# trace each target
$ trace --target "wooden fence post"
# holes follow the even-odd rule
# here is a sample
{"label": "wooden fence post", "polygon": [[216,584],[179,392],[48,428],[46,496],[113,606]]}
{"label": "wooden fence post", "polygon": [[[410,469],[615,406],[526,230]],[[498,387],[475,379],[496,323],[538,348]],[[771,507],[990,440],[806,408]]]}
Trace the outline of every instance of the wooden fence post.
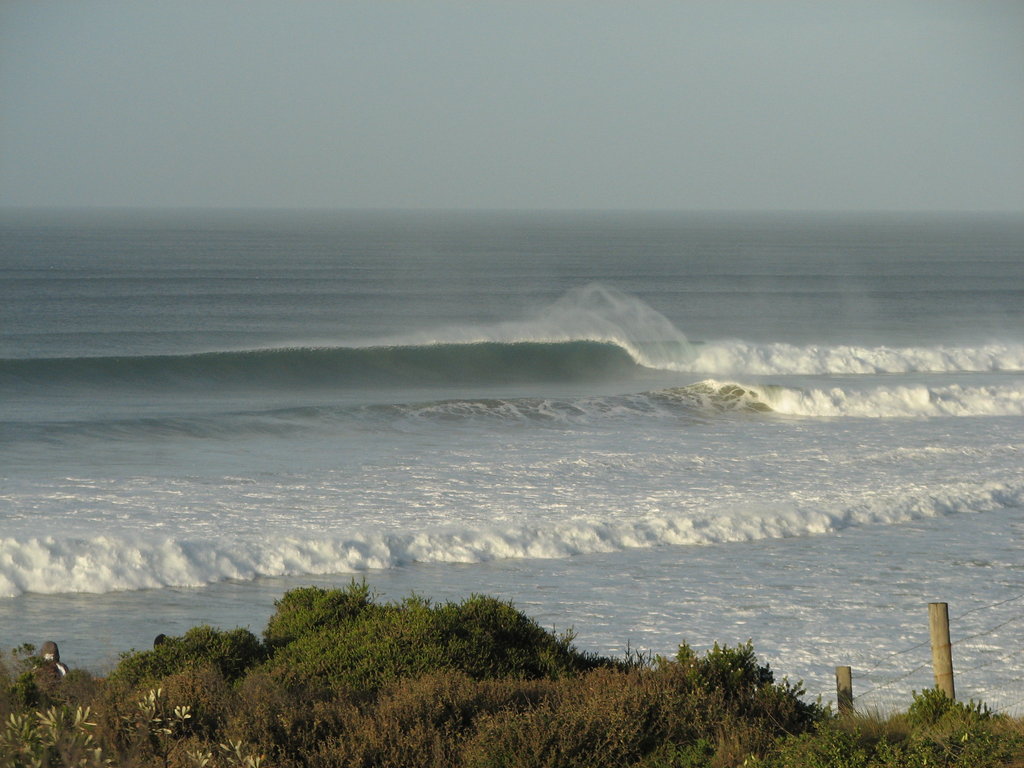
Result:
{"label": "wooden fence post", "polygon": [[837,689],[837,698],[839,714],[844,715],[852,714],[853,708],[852,671],[851,666],[837,666],[835,669]]}
{"label": "wooden fence post", "polygon": [[940,690],[951,699],[955,699],[954,681],[948,615],[948,603],[929,603],[929,618],[932,659],[936,688]]}

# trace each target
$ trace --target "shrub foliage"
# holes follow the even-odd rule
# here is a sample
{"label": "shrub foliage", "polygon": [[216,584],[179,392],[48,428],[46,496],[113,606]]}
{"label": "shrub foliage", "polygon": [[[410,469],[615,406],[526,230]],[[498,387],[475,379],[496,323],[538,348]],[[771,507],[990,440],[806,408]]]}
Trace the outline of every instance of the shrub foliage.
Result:
{"label": "shrub foliage", "polygon": [[775,676],[758,661],[751,645],[717,646],[701,656],[684,644],[674,658],[603,658],[574,649],[571,634],[550,633],[506,602],[477,594],[459,603],[434,604],[418,596],[388,604],[376,603],[365,583],[353,583],[346,589],[299,588],[283,595],[261,639],[242,629],[223,631],[199,626],[150,650],[126,654],[108,678],[99,681],[76,669],[54,688],[32,688],[32,649],[22,648],[0,666],[0,766],[152,766],[369,768],[373,766],[452,768],[584,767],[694,768],[698,766],[829,767],[996,766],[1020,755],[1020,739],[1005,738],[1005,722],[978,705],[959,705],[924,691],[894,728],[878,728],[868,737],[852,724],[805,700],[803,689]]}

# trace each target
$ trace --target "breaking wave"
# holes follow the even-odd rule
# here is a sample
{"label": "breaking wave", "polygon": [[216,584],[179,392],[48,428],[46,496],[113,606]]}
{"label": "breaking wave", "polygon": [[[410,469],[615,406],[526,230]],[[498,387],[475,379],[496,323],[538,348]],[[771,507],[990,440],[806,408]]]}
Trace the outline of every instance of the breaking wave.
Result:
{"label": "breaking wave", "polygon": [[723,341],[697,346],[694,359],[679,363],[676,370],[712,375],[744,374],[751,375],[837,375],[970,372],[1024,372],[1024,344],[989,344],[978,346],[891,347],[887,346],[817,345],[799,346],[781,343],[758,344],[742,341]]}
{"label": "breaking wave", "polygon": [[945,386],[903,385],[856,391],[841,388],[815,389],[769,388],[764,395],[775,412],[791,415],[814,417],[902,418],[970,417],[979,416],[1024,416],[1024,386]]}
{"label": "breaking wave", "polygon": [[582,426],[649,420],[680,423],[732,416],[765,417],[915,419],[971,417],[1024,416],[1024,384],[983,386],[940,386],[912,385],[886,386],[860,390],[845,388],[801,388],[772,385],[751,385],[707,379],[690,385],[640,393],[576,398],[478,398],[357,406],[322,405],[204,415],[97,419],[22,423],[0,421],[0,444],[81,440],[213,439],[226,441],[248,437],[296,437],[312,430],[332,430],[349,427],[377,429],[405,425],[450,426],[482,424],[552,427]]}
{"label": "breaking wave", "polygon": [[11,392],[31,392],[50,387],[197,390],[218,389],[358,387],[477,385],[542,382],[629,381],[647,369],[705,376],[826,375],[1024,371],[1024,343],[957,346],[908,347],[766,343],[732,340],[692,343],[667,318],[639,299],[608,287],[592,284],[569,292],[528,319],[478,326],[454,327],[407,334],[390,340],[349,345],[214,351],[190,354],[30,359],[0,359],[0,387]]}
{"label": "breaking wave", "polygon": [[[616,342],[579,339],[568,341],[484,341],[469,343],[435,343],[418,346],[299,348],[138,357],[96,357],[0,360],[0,384],[8,391],[36,391],[42,387],[162,388],[179,390],[221,388],[290,388],[481,385],[541,382],[593,382],[635,379],[652,361]],[[892,348],[795,346],[783,344],[758,345],[744,342],[716,342],[699,345],[675,360],[662,359],[660,370],[711,376],[772,375],[834,375],[1024,371],[1024,345],[994,344],[977,347]]]}
{"label": "breaking wave", "polygon": [[553,526],[472,528],[408,533],[364,532],[341,537],[272,535],[262,538],[186,539],[135,539],[110,535],[79,538],[44,536],[23,539],[0,538],[0,598],[26,593],[101,592],[179,586],[200,586],[228,579],[252,580],[257,577],[355,572],[399,566],[415,562],[472,563],[502,559],[551,558],[668,545],[704,545],[819,534],[870,524],[893,524],[933,517],[1019,507],[1024,503],[1024,483],[989,483],[977,485],[958,483],[929,490],[875,497],[846,507],[803,506],[701,510],[672,515],[653,515],[635,521],[569,520]]}

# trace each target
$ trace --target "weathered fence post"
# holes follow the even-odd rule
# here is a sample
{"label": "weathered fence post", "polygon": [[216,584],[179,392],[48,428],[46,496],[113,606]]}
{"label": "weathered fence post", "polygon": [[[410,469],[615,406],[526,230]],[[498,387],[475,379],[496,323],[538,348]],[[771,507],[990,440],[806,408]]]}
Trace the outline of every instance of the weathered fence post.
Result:
{"label": "weathered fence post", "polygon": [[853,714],[853,706],[852,671],[851,666],[837,666],[835,669],[837,689],[837,698],[839,713],[841,715]]}
{"label": "weathered fence post", "polygon": [[932,659],[936,688],[944,693],[951,699],[955,699],[954,681],[948,615],[948,603],[929,603],[929,617]]}

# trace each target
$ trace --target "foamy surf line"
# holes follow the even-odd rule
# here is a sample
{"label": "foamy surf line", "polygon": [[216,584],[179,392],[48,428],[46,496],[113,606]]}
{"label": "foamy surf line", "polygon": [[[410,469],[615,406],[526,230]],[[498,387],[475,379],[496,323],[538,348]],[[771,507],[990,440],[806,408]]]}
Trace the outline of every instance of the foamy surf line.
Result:
{"label": "foamy surf line", "polygon": [[1014,385],[968,386],[955,385],[941,386],[913,385],[884,386],[860,390],[837,387],[825,389],[804,389],[771,385],[749,385],[709,379],[686,386],[645,394],[648,401],[704,412],[770,412],[783,415],[813,418],[926,418],[1024,416],[1024,382]]}
{"label": "foamy surf line", "polygon": [[73,592],[97,593],[152,588],[201,586],[230,579],[247,580],[263,577],[328,574],[392,568],[415,562],[475,563],[503,559],[549,559],[669,545],[708,545],[824,534],[856,526],[900,523],[946,515],[983,512],[1023,505],[1024,483],[956,483],[926,492],[894,494],[828,508],[776,505],[713,510],[704,508],[676,515],[657,515],[630,522],[576,520],[545,528],[528,526],[422,532],[401,535],[371,532],[353,536],[308,538],[269,536],[265,539],[179,540],[145,541],[109,536],[86,538],[35,537],[24,539],[0,538],[0,597],[12,597],[28,592],[50,594]]}
{"label": "foamy surf line", "polygon": [[891,387],[881,387],[862,392],[844,390],[840,388],[801,390],[777,388],[766,391],[765,397],[774,411],[781,414],[814,417],[899,418],[926,418],[1024,415],[1024,388],[1009,386],[990,386],[966,387],[955,385],[936,387],[907,385]]}
{"label": "foamy surf line", "polygon": [[877,374],[1019,372],[1024,371],[1024,345],[992,343],[973,347],[939,346],[929,347],[873,347],[848,345],[828,346],[813,345],[799,346],[782,343],[756,344],[740,340],[711,342],[694,346],[695,357],[670,366],[674,370],[711,375],[866,375]]}

